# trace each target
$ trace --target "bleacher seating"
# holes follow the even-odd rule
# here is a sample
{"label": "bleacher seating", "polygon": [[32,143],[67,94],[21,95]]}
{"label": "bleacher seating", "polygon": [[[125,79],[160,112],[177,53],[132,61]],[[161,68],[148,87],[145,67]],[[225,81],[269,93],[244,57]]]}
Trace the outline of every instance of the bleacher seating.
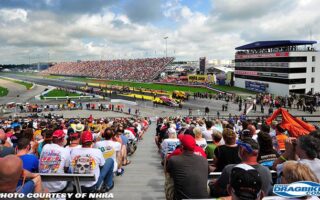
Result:
{"label": "bleacher seating", "polygon": [[70,62],[65,62],[59,63],[42,72],[42,74],[64,75],[71,76],[93,77],[98,78],[110,79],[125,80],[146,81],[150,81],[154,79],[158,75],[165,70],[165,67],[175,59],[172,57],[168,57],[166,58],[153,58],[121,60],[92,61]]}

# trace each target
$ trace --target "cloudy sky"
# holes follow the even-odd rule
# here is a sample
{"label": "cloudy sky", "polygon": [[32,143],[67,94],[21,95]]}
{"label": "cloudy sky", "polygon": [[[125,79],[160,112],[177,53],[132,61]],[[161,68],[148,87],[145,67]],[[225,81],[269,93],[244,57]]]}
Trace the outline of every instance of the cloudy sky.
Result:
{"label": "cloudy sky", "polygon": [[301,40],[308,39],[318,40],[320,28],[320,0],[314,0],[164,0],[0,0],[0,63],[29,63],[29,57],[31,63],[41,61],[63,61],[153,57],[165,56],[165,41],[164,37],[168,37],[167,42],[168,56],[174,56],[178,60],[196,60],[200,57],[205,56],[209,59],[232,59],[234,55],[234,48],[250,42],[262,40],[297,39]]}

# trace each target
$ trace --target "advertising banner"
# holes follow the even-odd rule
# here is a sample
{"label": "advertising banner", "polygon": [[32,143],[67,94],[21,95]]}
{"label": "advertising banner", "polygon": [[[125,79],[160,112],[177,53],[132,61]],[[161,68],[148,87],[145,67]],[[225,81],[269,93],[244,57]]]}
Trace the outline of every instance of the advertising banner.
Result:
{"label": "advertising banner", "polygon": [[215,80],[214,81],[215,77],[213,76],[208,77],[208,75],[188,75],[188,82],[197,82],[204,83],[208,82],[213,83]]}
{"label": "advertising banner", "polygon": [[269,84],[256,82],[250,81],[245,81],[245,87],[246,89],[254,91],[263,93],[266,92],[266,87],[267,89],[268,85]]}

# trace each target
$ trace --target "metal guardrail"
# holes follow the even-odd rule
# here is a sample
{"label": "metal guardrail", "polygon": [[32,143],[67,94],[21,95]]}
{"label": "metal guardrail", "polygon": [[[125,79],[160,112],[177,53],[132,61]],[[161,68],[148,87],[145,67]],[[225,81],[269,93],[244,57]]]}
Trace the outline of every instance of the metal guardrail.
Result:
{"label": "metal guardrail", "polygon": [[95,174],[52,174],[40,173],[40,174],[42,181],[46,182],[59,181],[73,181],[75,185],[77,193],[82,193],[80,183],[80,181],[95,181]]}

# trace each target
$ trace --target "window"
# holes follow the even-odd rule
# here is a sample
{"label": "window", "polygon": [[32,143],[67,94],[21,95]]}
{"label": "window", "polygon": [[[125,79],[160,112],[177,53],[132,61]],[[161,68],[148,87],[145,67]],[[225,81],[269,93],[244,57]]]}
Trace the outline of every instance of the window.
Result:
{"label": "window", "polygon": [[289,73],[306,73],[307,69],[308,68],[281,68],[265,67],[235,67],[235,70],[244,70],[249,71],[268,72],[272,72]]}
{"label": "window", "polygon": [[235,78],[239,78],[251,80],[265,81],[267,82],[280,83],[289,85],[290,84],[304,84],[306,83],[306,79],[305,78],[297,79],[291,79],[271,77],[252,76],[242,75],[241,75],[235,74]]}
{"label": "window", "polygon": [[316,60],[315,56],[312,56],[312,62],[315,62]]}
{"label": "window", "polygon": [[313,76],[311,79],[311,83],[314,83],[315,79]]}
{"label": "window", "polygon": [[312,67],[312,73],[316,72],[315,71],[315,67]]}
{"label": "window", "polygon": [[235,63],[246,62],[307,62],[307,57],[305,56],[301,56],[303,57],[279,57],[263,58],[253,58],[239,59],[235,59]]}

